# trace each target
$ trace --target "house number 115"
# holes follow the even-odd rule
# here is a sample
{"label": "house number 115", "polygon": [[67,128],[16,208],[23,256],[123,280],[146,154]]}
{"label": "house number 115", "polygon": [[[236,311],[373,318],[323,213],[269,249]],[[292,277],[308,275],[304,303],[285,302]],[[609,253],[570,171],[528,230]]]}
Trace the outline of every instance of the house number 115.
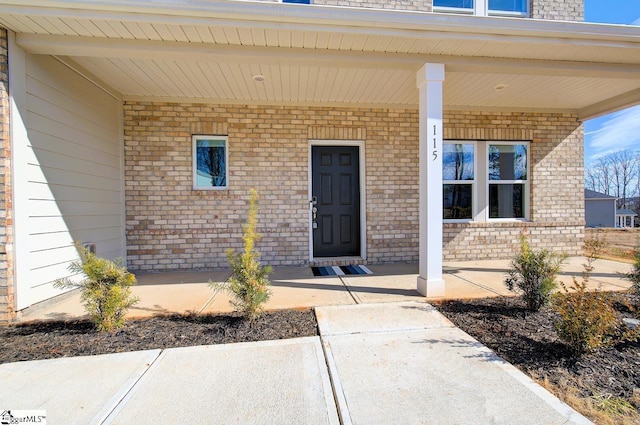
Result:
{"label": "house number 115", "polygon": [[436,125],[433,125],[433,150],[433,161],[434,161],[438,158],[437,147],[436,134],[437,136],[436,129]]}

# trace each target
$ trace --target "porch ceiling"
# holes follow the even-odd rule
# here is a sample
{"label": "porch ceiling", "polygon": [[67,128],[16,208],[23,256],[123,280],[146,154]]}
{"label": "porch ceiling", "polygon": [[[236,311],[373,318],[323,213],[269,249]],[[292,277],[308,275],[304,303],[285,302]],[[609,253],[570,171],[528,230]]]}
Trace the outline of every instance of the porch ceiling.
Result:
{"label": "porch ceiling", "polygon": [[[445,107],[450,109],[537,110],[577,112],[583,119],[640,103],[640,27],[634,27],[482,17],[272,3],[210,0],[181,2],[175,6],[153,1],[82,1],[0,0],[0,24],[17,33],[16,41],[30,53],[54,55],[67,64],[100,80],[102,85],[124,99],[181,100],[213,102],[381,106],[417,108],[418,98],[414,73],[426,62],[444,63],[447,71],[444,89]],[[264,75],[264,82],[254,82],[252,75]]]}

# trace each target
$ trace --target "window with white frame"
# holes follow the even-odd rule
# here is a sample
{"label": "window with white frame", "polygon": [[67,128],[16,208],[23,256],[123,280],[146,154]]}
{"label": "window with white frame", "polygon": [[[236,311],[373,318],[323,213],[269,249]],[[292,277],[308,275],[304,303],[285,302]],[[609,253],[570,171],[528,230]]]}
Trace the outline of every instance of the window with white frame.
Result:
{"label": "window with white frame", "polygon": [[489,219],[524,219],[526,214],[528,187],[528,145],[523,143],[496,142],[488,144],[488,205]]}
{"label": "window with white frame", "polygon": [[475,143],[468,143],[444,143],[443,148],[443,219],[448,220],[472,220],[475,215],[474,207],[475,195]]}
{"label": "window with white frame", "polygon": [[193,135],[192,139],[193,143],[193,188],[199,190],[212,190],[227,189],[228,185],[228,136]]}
{"label": "window with white frame", "polygon": [[528,5],[530,0],[434,0],[433,4],[435,12],[446,12],[472,14],[483,16],[489,15],[518,16],[527,17],[529,13]]}
{"label": "window with white frame", "polygon": [[446,222],[509,220],[528,220],[529,188],[529,142],[469,141],[444,141],[443,148],[443,218]]}

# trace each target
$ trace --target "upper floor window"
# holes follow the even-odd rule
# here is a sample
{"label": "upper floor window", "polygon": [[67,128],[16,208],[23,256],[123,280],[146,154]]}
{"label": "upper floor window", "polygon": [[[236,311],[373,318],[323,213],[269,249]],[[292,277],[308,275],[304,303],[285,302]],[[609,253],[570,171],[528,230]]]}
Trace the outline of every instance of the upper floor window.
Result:
{"label": "upper floor window", "polygon": [[528,6],[529,0],[433,0],[434,11],[439,12],[448,12],[473,14],[482,16],[491,15],[514,16],[521,16],[526,17],[529,13]]}

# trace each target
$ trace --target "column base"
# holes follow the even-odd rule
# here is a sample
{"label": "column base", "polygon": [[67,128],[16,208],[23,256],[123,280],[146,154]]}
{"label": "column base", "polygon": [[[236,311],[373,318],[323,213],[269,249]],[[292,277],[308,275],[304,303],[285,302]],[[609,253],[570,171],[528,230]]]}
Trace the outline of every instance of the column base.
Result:
{"label": "column base", "polygon": [[417,292],[422,295],[428,298],[441,297],[445,296],[445,281],[442,279],[433,279],[427,280],[418,275],[417,280]]}

